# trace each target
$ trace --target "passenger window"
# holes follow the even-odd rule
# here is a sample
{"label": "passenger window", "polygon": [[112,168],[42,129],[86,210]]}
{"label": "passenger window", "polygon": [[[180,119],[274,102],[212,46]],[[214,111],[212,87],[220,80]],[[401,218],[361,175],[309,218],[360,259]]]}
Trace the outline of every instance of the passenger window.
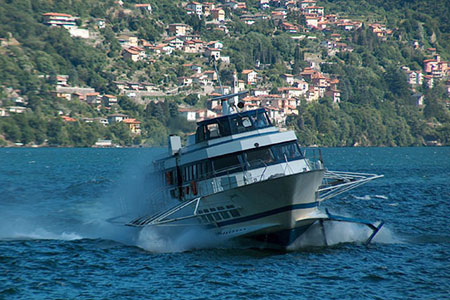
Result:
{"label": "passenger window", "polygon": [[221,215],[223,219],[226,219],[230,218],[230,214],[229,216],[228,212],[224,211],[225,212],[220,212]]}
{"label": "passenger window", "polygon": [[213,160],[213,163],[215,172],[228,171],[230,171],[240,166],[239,160],[236,154],[232,154],[234,155],[229,155],[217,158]]}
{"label": "passenger window", "polygon": [[218,124],[217,123],[207,124],[207,129],[206,133],[207,139],[212,139],[220,137],[220,133]]}
{"label": "passenger window", "polygon": [[252,123],[249,117],[243,117],[242,120],[242,124],[244,128],[247,128],[252,127]]}
{"label": "passenger window", "polygon": [[277,161],[280,161],[298,159],[303,158],[303,156],[298,146],[295,142],[291,142],[293,143],[288,143],[276,145],[272,147],[273,152]]}
{"label": "passenger window", "polygon": [[274,157],[269,148],[260,148],[262,149],[257,149],[246,152],[246,155],[247,161],[250,167],[256,167],[265,165],[270,163],[274,161]]}

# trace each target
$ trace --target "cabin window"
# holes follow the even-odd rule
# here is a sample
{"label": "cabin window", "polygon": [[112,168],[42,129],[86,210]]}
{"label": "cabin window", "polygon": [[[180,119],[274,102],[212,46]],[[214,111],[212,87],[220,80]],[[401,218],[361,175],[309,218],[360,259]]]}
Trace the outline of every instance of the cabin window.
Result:
{"label": "cabin window", "polygon": [[233,217],[239,217],[240,216],[240,212],[239,214],[238,210],[234,209],[236,210],[231,210],[230,212]]}
{"label": "cabin window", "polygon": [[193,180],[200,180],[208,178],[211,172],[212,167],[211,166],[211,162],[207,160],[203,160],[194,164],[182,166],[181,171],[182,169],[182,178],[183,182],[189,182]]}
{"label": "cabin window", "polygon": [[272,146],[272,150],[274,154],[277,161],[281,161],[299,159],[303,158],[303,156],[301,152],[297,143],[295,142],[289,142],[291,143],[286,143]]}
{"label": "cabin window", "polygon": [[206,138],[207,140],[217,138],[221,137],[219,129],[219,124],[217,123],[206,124]]}
{"label": "cabin window", "polygon": [[273,162],[274,161],[274,157],[272,153],[269,148],[265,147],[266,148],[260,148],[251,150],[244,153],[246,158],[246,160],[250,168],[261,167],[269,164]]}
{"label": "cabin window", "polygon": [[252,122],[248,116],[244,116],[242,119],[242,125],[244,128],[248,128],[253,126],[252,123]]}
{"label": "cabin window", "polygon": [[173,198],[178,198],[178,191],[177,189],[173,189],[171,190],[170,191],[170,196]]}
{"label": "cabin window", "polygon": [[[237,115],[238,116],[235,116],[230,119],[232,131],[233,134],[241,133],[247,131],[247,128],[242,124],[242,120],[241,116]],[[250,125],[249,127],[251,127]],[[248,130],[250,130],[249,128]]]}
{"label": "cabin window", "polygon": [[230,123],[229,123],[227,118],[223,119],[219,119],[217,120],[218,122],[220,133],[221,136],[227,136],[231,135],[231,132]]}
{"label": "cabin window", "polygon": [[205,140],[205,126],[199,126],[196,131],[196,142],[201,142]]}
{"label": "cabin window", "polygon": [[197,166],[195,165],[193,165],[191,166],[192,170],[192,179],[195,180],[197,179]]}
{"label": "cabin window", "polygon": [[231,171],[241,167],[238,157],[236,154],[231,154],[233,155],[228,155],[213,159],[213,164],[215,173],[216,172]]}
{"label": "cabin window", "polygon": [[214,222],[214,219],[211,214],[207,214],[209,215],[206,215],[206,219],[207,218],[209,222]]}
{"label": "cabin window", "polygon": [[257,114],[252,116],[252,118],[256,127],[259,128],[264,128],[270,125],[270,123],[265,112],[257,112]]}
{"label": "cabin window", "polygon": [[266,112],[262,109],[259,110],[244,112],[228,116],[224,116],[216,119],[201,122],[197,128],[196,135],[196,143],[212,139],[257,129],[265,128],[271,126],[271,123]]}
{"label": "cabin window", "polygon": [[226,219],[230,218],[230,214],[229,216],[228,212],[224,211],[225,212],[220,212],[221,215],[223,219]]}

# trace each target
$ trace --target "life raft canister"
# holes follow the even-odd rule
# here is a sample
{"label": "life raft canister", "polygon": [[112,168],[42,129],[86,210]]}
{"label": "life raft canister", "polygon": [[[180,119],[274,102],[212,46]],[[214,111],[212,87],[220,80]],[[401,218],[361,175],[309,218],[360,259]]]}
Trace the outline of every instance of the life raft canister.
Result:
{"label": "life raft canister", "polygon": [[195,181],[191,181],[190,185],[191,189],[193,195],[197,195],[198,191],[197,190],[196,182]]}
{"label": "life raft canister", "polygon": [[171,171],[167,171],[165,174],[166,180],[167,185],[171,185],[173,184],[172,177],[172,173]]}

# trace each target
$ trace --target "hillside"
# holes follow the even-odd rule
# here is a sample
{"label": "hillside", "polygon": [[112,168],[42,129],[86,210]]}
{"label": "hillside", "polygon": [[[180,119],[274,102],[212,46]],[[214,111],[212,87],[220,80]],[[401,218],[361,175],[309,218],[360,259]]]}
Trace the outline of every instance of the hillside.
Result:
{"label": "hillside", "polygon": [[[235,73],[240,81],[234,82],[240,90],[249,90],[250,94],[244,99],[245,109],[261,106],[266,107],[277,126],[296,129],[302,145],[345,146],[383,146],[450,145],[450,24],[450,8],[446,0],[420,1],[346,1],[340,0],[268,1],[153,1],[35,0],[18,0],[0,2],[0,145],[92,146],[102,139],[121,145],[163,145],[168,134],[186,135],[195,128],[195,120],[218,115],[221,107],[207,100],[213,95],[229,90]],[[215,61],[220,75],[220,83],[215,72]],[[105,140],[98,145],[111,145]]]}

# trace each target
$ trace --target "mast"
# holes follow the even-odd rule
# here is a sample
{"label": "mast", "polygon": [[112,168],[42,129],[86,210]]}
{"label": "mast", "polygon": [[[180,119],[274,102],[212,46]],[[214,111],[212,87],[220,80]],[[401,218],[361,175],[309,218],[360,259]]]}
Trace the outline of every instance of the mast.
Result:
{"label": "mast", "polygon": [[239,88],[237,74],[235,71],[233,75],[232,94],[226,95],[224,94],[224,90],[221,82],[220,75],[218,71],[216,61],[214,56],[213,60],[215,71],[216,72],[222,96],[214,98],[210,100],[221,100],[222,108],[222,114],[223,116],[231,114],[237,112],[238,103],[240,95],[247,94],[249,91],[239,92]]}

